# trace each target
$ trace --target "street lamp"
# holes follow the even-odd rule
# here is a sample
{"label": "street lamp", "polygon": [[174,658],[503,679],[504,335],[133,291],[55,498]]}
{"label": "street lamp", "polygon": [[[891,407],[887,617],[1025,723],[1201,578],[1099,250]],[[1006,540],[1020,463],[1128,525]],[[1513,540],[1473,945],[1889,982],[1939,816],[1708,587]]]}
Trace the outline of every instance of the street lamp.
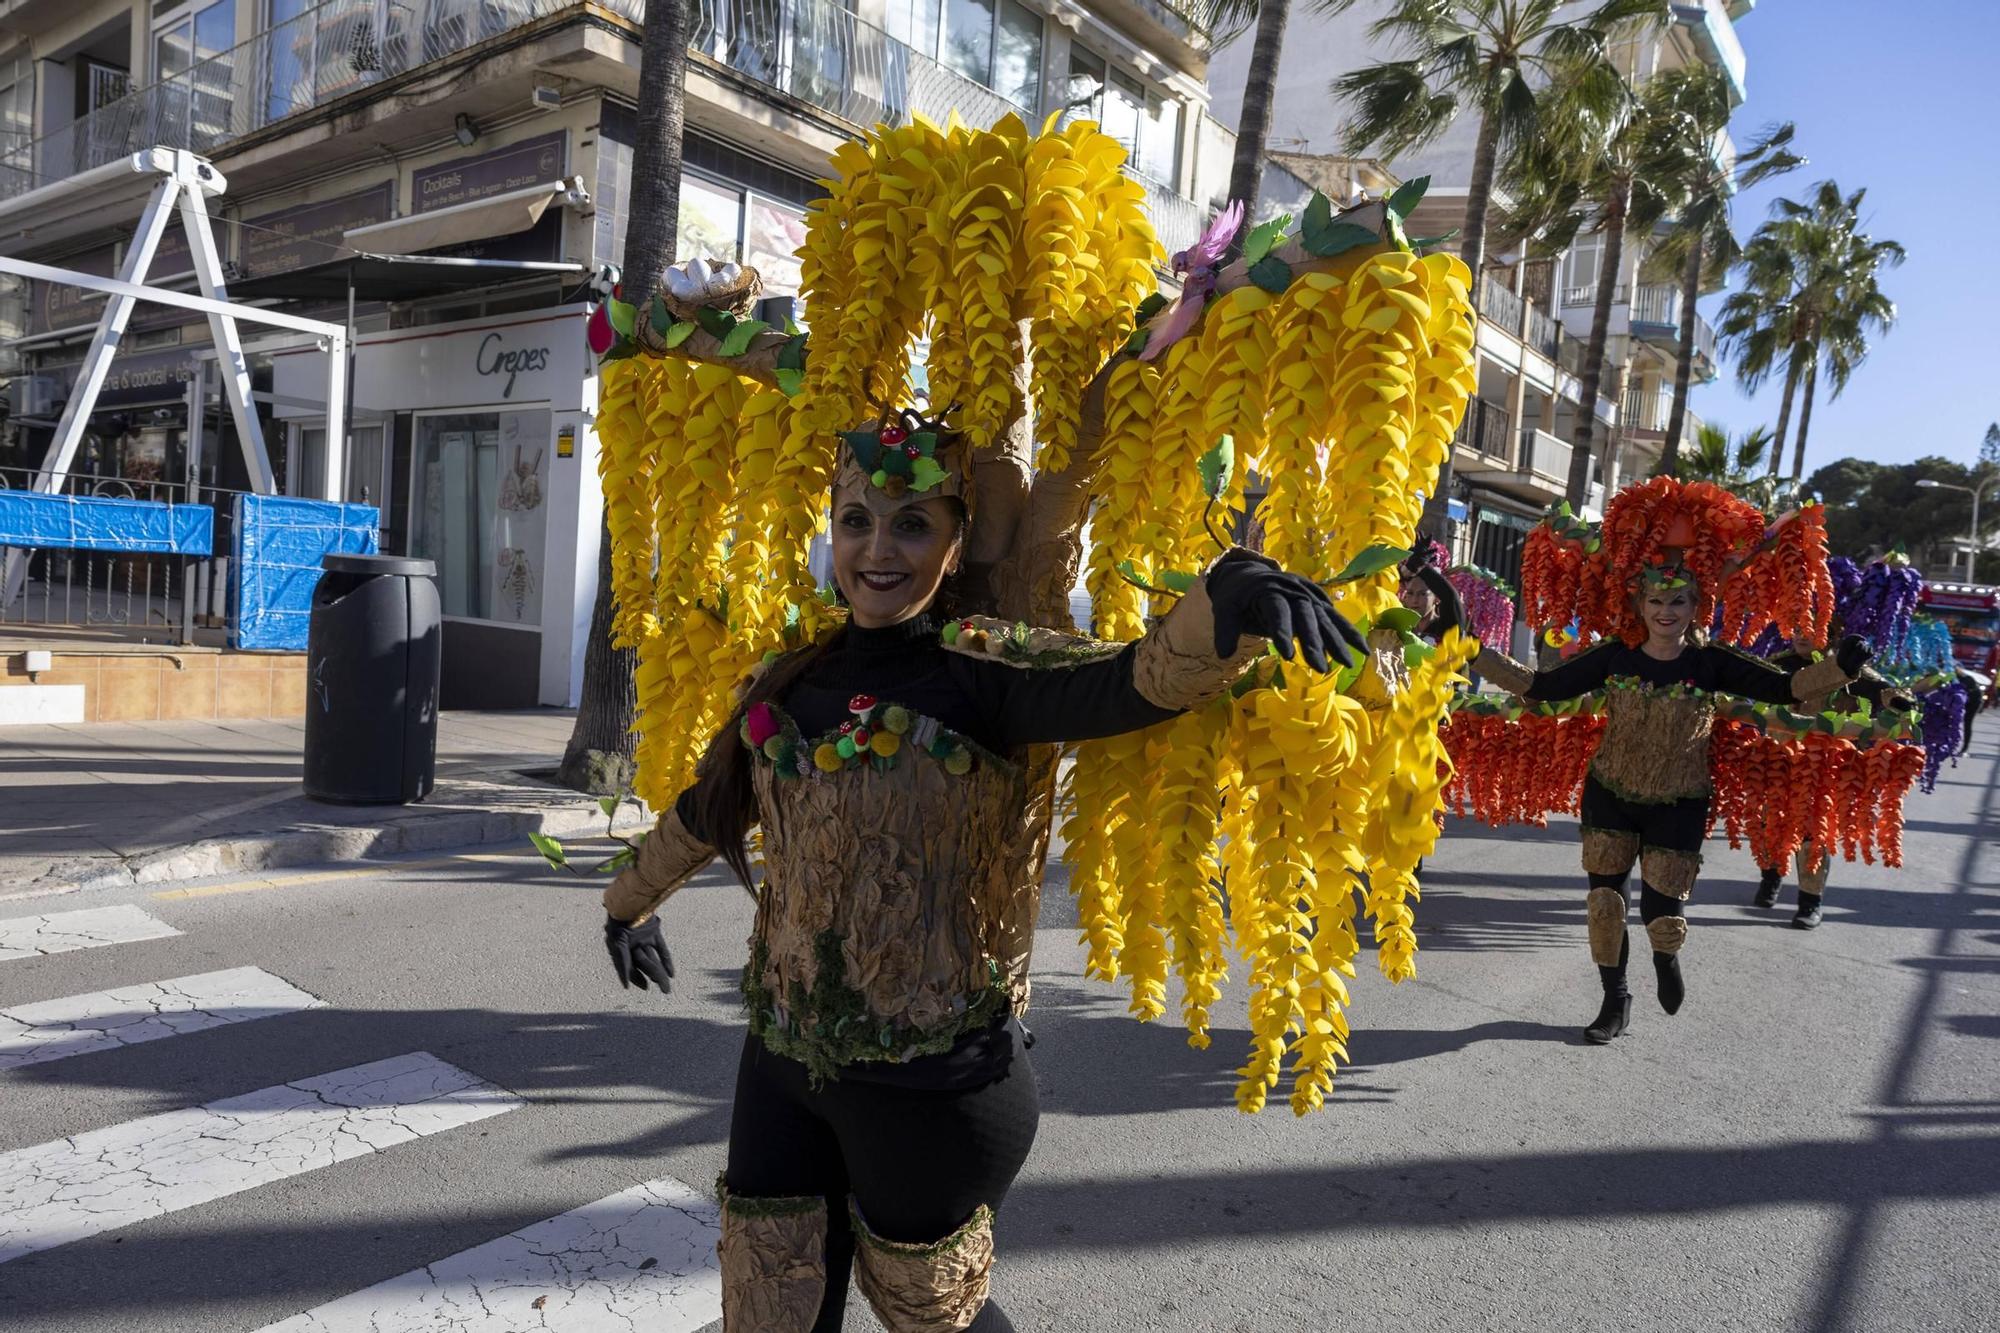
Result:
{"label": "street lamp", "polygon": [[1950,489],[1969,494],[1973,497],[1971,521],[1971,537],[1968,553],[1967,583],[1976,583],[1976,562],[1980,547],[1979,525],[1978,518],[1980,501],[1985,490],[2000,479],[2000,476],[1981,483],[1978,487],[1968,487],[1927,478],[1916,480],[1916,487],[1928,489]]}

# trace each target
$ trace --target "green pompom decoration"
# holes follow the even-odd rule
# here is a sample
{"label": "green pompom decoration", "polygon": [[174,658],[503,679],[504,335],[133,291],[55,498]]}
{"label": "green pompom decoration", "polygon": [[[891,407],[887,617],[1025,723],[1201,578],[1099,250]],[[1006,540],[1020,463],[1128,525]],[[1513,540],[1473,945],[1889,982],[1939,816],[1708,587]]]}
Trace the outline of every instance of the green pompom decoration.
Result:
{"label": "green pompom decoration", "polygon": [[912,718],[907,710],[899,706],[892,705],[885,710],[881,719],[881,725],[890,732],[899,736],[907,734],[912,724]]}
{"label": "green pompom decoration", "polygon": [[886,486],[888,479],[888,475],[885,470],[877,469],[871,476],[870,480],[872,485],[879,489]]}
{"label": "green pompom decoration", "polygon": [[956,621],[945,625],[942,631],[942,641],[948,645],[956,643],[960,633],[960,626]]}
{"label": "green pompom decoration", "polygon": [[944,763],[947,772],[955,776],[963,775],[969,772],[973,765],[973,758],[969,750],[955,749],[945,758]]}
{"label": "green pompom decoration", "polygon": [[768,737],[761,750],[766,758],[774,762],[779,761],[783,756],[786,748],[783,736],[775,736]]}
{"label": "green pompom decoration", "polygon": [[835,746],[836,751],[842,759],[852,759],[858,751],[852,736],[844,736],[838,740]]}
{"label": "green pompom decoration", "polygon": [[928,753],[934,758],[943,760],[952,752],[952,744],[941,736],[928,746]]}

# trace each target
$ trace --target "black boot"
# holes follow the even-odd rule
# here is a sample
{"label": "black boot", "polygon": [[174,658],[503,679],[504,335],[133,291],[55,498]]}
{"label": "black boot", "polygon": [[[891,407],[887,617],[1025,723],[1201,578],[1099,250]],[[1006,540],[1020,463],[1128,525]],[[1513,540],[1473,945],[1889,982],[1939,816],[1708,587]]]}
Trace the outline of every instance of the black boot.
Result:
{"label": "black boot", "polygon": [[1653,956],[1658,986],[1658,996],[1662,1009],[1669,1015],[1677,1014],[1685,998],[1685,989],[1676,954],[1655,952]]}
{"label": "black boot", "polygon": [[1756,907],[1768,909],[1776,905],[1783,877],[1782,869],[1764,869],[1754,901]]}
{"label": "black boot", "polygon": [[1598,966],[1604,991],[1604,1000],[1597,1018],[1584,1030],[1584,1039],[1591,1044],[1607,1044],[1626,1030],[1630,1022],[1631,997],[1626,984],[1626,966],[1629,955],[1629,936],[1622,948],[1617,966]]}
{"label": "black boot", "polygon": [[1796,929],[1809,930],[1817,927],[1822,923],[1821,895],[1811,894],[1801,891],[1798,896],[1797,912],[1790,924]]}

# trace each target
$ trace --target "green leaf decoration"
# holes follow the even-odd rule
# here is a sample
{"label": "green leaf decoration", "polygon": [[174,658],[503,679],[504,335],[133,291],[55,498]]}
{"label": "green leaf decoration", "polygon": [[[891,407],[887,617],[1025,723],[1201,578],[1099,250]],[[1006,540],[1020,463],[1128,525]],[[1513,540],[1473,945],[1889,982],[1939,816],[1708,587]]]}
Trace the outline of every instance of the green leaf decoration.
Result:
{"label": "green leaf decoration", "polygon": [[1143,325],[1169,304],[1171,300],[1164,293],[1154,292],[1141,301],[1135,312],[1135,317],[1138,323]]}
{"label": "green leaf decoration", "polygon": [[[1184,592],[1187,587],[1191,587],[1196,576],[1192,575],[1177,574],[1173,571],[1163,571],[1158,577],[1159,583],[1149,582],[1140,576],[1134,563],[1130,558],[1117,563],[1116,568],[1121,577],[1134,586],[1150,593]],[[1180,587],[1174,585],[1181,580],[1186,580]]]}
{"label": "green leaf decoration", "polygon": [[566,868],[568,863],[567,853],[559,839],[537,832],[530,832],[527,837],[552,868]]}
{"label": "green leaf decoration", "polygon": [[775,364],[779,368],[803,371],[806,365],[807,349],[807,336],[794,328],[788,330],[791,335],[778,353]]}
{"label": "green leaf decoration", "polygon": [[1246,262],[1253,267],[1269,254],[1291,225],[1292,217],[1287,213],[1277,216],[1253,228],[1245,240],[1243,255]]}
{"label": "green leaf decoration", "polygon": [[673,324],[665,331],[664,340],[665,346],[670,349],[679,347],[691,337],[698,327],[694,322],[678,322]]}
{"label": "green leaf decoration", "polygon": [[1428,644],[1418,642],[1405,645],[1403,656],[1406,666],[1413,671],[1435,656],[1436,648]]}
{"label": "green leaf decoration", "polygon": [[655,297],[650,303],[649,321],[654,332],[658,334],[666,334],[676,323],[664,300]]}
{"label": "green leaf decoration", "polygon": [[1454,228],[1444,233],[1434,236],[1410,239],[1409,244],[1413,250],[1426,250],[1447,244],[1457,238],[1460,234],[1460,229]]}
{"label": "green leaf decoration", "polygon": [[740,356],[747,352],[754,337],[770,327],[765,321],[748,318],[736,322],[722,342],[719,353],[723,358]]}
{"label": "green leaf decoration", "polygon": [[784,330],[788,336],[797,337],[802,337],[804,332],[793,316],[787,315]]}
{"label": "green leaf decoration", "polygon": [[596,804],[607,819],[615,818],[618,810],[622,803],[622,798],[615,796],[600,797]]}
{"label": "green leaf decoration", "polygon": [[937,432],[929,431],[919,431],[909,435],[905,441],[906,445],[914,445],[921,456],[934,456],[938,438]]}
{"label": "green leaf decoration", "polygon": [[1146,328],[1142,327],[1135,330],[1127,339],[1124,348],[1127,353],[1136,355],[1143,351],[1149,338],[1149,333]]}
{"label": "green leaf decoration", "polygon": [[718,339],[726,338],[736,322],[733,316],[725,311],[708,307],[701,307],[697,312],[696,321],[702,329]]}
{"label": "green leaf decoration", "polygon": [[1293,272],[1291,266],[1273,256],[1267,255],[1250,265],[1247,276],[1259,287],[1274,294],[1282,294],[1291,283]]}
{"label": "green leaf decoration", "polygon": [[1386,610],[1376,617],[1376,626],[1405,633],[1414,631],[1422,618],[1410,608],[1398,606]]}
{"label": "green leaf decoration", "polygon": [[778,367],[774,372],[775,381],[781,392],[788,397],[796,397],[802,391],[804,374],[803,370],[787,367]]}
{"label": "green leaf decoration", "polygon": [[1222,434],[1212,448],[1199,457],[1197,464],[1204,494],[1211,500],[1219,499],[1232,478],[1235,458],[1233,435]]}
{"label": "green leaf decoration", "polygon": [[630,337],[635,333],[637,310],[633,305],[615,298],[606,303],[609,320],[614,330],[622,337]]}
{"label": "green leaf decoration", "polygon": [[915,476],[915,463],[922,459],[913,459],[900,448],[882,447],[876,466],[890,475],[911,478]]}
{"label": "green leaf decoration", "polygon": [[625,847],[596,867],[596,872],[602,874],[614,874],[633,864],[637,857],[637,848]]}
{"label": "green leaf decoration", "polygon": [[1315,190],[1301,216],[1302,240],[1325,232],[1332,224],[1332,211],[1330,199],[1322,192]]}
{"label": "green leaf decoration", "polygon": [[1431,182],[1430,176],[1426,175],[1406,182],[1397,188],[1386,201],[1388,209],[1400,218],[1408,215],[1426,195]]}
{"label": "green leaf decoration", "polygon": [[1409,556],[1409,550],[1378,543],[1370,546],[1355,555],[1333,581],[1337,583],[1351,582],[1380,572],[1394,566]]}
{"label": "green leaf decoration", "polygon": [[839,433],[863,470],[871,473],[882,466],[884,450],[875,431],[846,431]]}
{"label": "green leaf decoration", "polygon": [[1198,573],[1168,569],[1160,571],[1156,576],[1160,584],[1166,591],[1178,594],[1184,594],[1192,588],[1201,577]]}
{"label": "green leaf decoration", "polygon": [[1302,238],[1304,247],[1309,253],[1322,258],[1334,257],[1359,246],[1377,244],[1382,239],[1373,230],[1355,223],[1337,221],[1318,233],[1310,233]]}
{"label": "green leaf decoration", "polygon": [[1407,252],[1413,248],[1405,232],[1401,216],[1394,209],[1385,211],[1385,238],[1392,247]]}
{"label": "green leaf decoration", "polygon": [[920,492],[929,491],[943,482],[950,475],[929,455],[921,455],[911,461],[910,486]]}

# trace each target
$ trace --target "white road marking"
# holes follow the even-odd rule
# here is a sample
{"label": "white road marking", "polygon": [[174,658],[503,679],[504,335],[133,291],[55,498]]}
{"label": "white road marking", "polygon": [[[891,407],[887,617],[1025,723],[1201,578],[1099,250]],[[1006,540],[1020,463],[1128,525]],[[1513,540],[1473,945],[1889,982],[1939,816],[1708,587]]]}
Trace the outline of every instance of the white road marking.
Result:
{"label": "white road marking", "polygon": [[416,1052],[0,1154],[0,1263],[518,1109],[520,1099],[426,1052]]}
{"label": "white road marking", "polygon": [[125,905],[15,918],[0,919],[0,961],[176,936],[182,933],[135,906]]}
{"label": "white road marking", "polygon": [[268,1326],[258,1333],[423,1333],[448,1328],[454,1333],[506,1333],[543,1328],[569,1333],[688,1333],[720,1319],[721,1280],[715,1252],[720,1223],[717,1203],[677,1180],[663,1176]]}
{"label": "white road marking", "polygon": [[243,967],[67,997],[0,1010],[0,1071],[91,1052],[117,1048],[214,1027],[297,1012],[323,1005],[323,1001],[256,967]]}

